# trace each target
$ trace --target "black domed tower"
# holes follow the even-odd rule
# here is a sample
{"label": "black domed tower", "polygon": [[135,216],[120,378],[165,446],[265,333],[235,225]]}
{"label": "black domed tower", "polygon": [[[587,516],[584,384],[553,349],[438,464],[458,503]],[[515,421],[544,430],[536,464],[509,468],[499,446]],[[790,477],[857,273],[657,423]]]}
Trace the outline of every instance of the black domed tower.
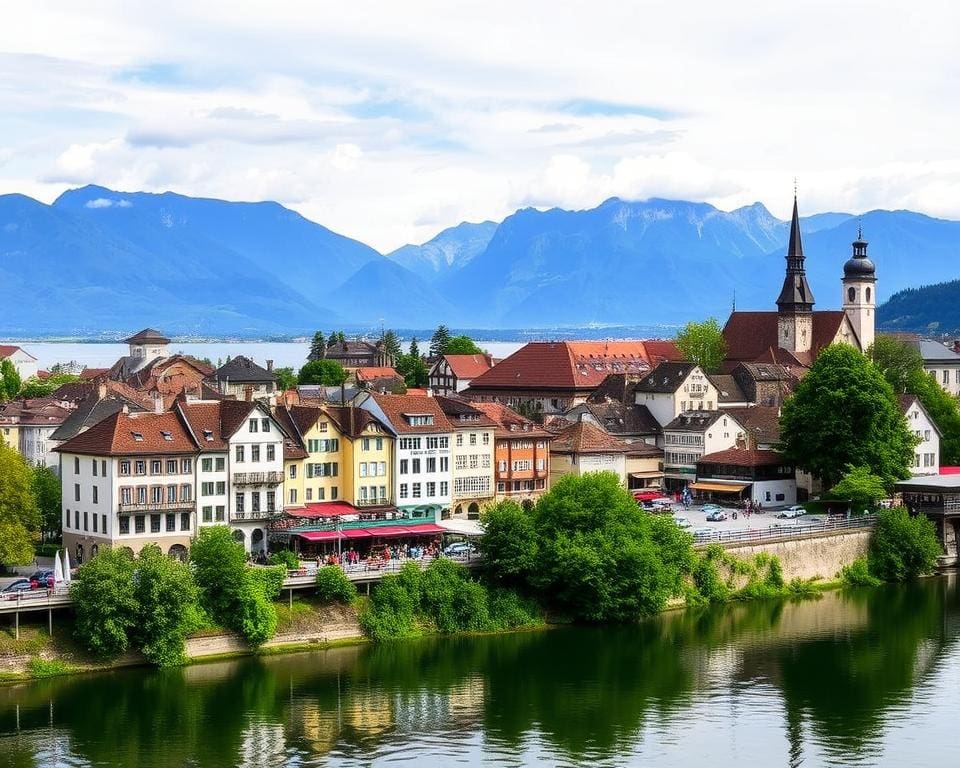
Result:
{"label": "black domed tower", "polygon": [[867,256],[867,242],[862,239],[862,228],[858,227],[858,238],[852,243],[853,255],[844,265],[844,275],[842,279],[843,295],[843,308],[850,323],[856,332],[862,348],[865,352],[873,343],[875,336],[875,286],[876,282],[875,265]]}

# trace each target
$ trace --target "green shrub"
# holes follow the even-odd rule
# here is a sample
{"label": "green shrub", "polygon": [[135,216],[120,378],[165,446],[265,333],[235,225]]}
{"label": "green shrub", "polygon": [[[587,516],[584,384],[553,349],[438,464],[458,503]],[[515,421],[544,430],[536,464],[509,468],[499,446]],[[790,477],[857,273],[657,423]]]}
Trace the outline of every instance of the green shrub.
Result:
{"label": "green shrub", "polygon": [[125,549],[106,549],[80,567],[70,587],[70,594],[73,600],[75,617],[75,633],[82,646],[96,657],[111,658],[128,651],[131,645],[130,634],[137,622],[138,605],[134,584],[135,562]]}
{"label": "green shrub", "polygon": [[136,644],[147,659],[158,666],[174,666],[186,662],[184,642],[187,635],[199,626],[198,593],[188,566],[163,554],[158,545],[150,544],[143,547],[136,560],[136,575],[134,596],[137,604],[135,625],[133,632]]}
{"label": "green shrub", "polygon": [[28,663],[28,670],[31,676],[38,679],[47,678],[69,674],[72,670],[66,663],[58,659],[48,660],[40,658],[31,658]]}
{"label": "green shrub", "polygon": [[300,566],[300,562],[298,557],[295,553],[288,549],[281,549],[270,554],[269,559],[270,565],[277,566],[282,566],[287,570],[297,570]]}
{"label": "green shrub", "polygon": [[731,591],[726,582],[720,575],[716,557],[711,557],[708,552],[697,561],[692,574],[695,589],[693,602],[698,603],[706,602],[713,603],[723,602],[729,599]]}
{"label": "green shrub", "polygon": [[327,565],[318,569],[316,576],[317,595],[322,602],[329,603],[335,603],[350,604],[357,598],[357,591],[355,586],[340,567],[333,565]]}
{"label": "green shrub", "polygon": [[871,574],[882,581],[902,581],[922,575],[932,573],[942,552],[934,524],[923,515],[911,516],[904,507],[879,511],[877,525],[871,538],[868,559]]}
{"label": "green shrub", "polygon": [[866,557],[860,557],[848,565],[842,567],[838,575],[843,584],[847,586],[877,586],[881,584],[881,580],[871,574],[868,561]]}
{"label": "green shrub", "polygon": [[401,580],[400,575],[386,575],[374,589],[370,599],[366,601],[359,617],[361,628],[367,636],[376,641],[399,639],[417,636],[420,632],[416,619],[417,605],[409,590]]}
{"label": "green shrub", "polygon": [[541,626],[544,622],[542,614],[536,602],[520,595],[516,591],[501,589],[490,589],[489,594],[489,612],[491,629],[502,630],[526,627]]}
{"label": "green shrub", "polygon": [[265,592],[269,580],[254,575],[257,571],[267,569],[250,569],[245,578],[239,606],[240,610],[239,621],[233,626],[244,638],[247,642],[254,646],[262,645],[275,634],[278,621],[276,610],[271,598]]}

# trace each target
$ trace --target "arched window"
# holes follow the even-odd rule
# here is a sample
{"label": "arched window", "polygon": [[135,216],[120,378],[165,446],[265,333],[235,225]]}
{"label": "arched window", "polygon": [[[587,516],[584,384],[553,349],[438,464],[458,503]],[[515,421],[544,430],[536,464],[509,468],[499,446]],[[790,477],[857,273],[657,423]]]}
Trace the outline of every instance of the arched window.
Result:
{"label": "arched window", "polygon": [[868,287],[865,290],[865,299],[868,304],[871,300],[871,289],[872,288]]}
{"label": "arched window", "polygon": [[852,286],[848,288],[848,301],[852,303],[855,301],[856,295],[856,289]]}

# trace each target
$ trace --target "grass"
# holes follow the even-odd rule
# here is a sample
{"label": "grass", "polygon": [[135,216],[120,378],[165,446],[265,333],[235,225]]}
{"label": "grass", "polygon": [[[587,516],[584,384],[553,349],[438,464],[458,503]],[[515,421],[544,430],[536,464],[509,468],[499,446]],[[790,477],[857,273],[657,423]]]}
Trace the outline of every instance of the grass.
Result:
{"label": "grass", "polygon": [[31,676],[35,679],[41,679],[70,674],[77,670],[59,659],[53,659],[33,658],[28,663],[28,669]]}
{"label": "grass", "polygon": [[45,627],[21,623],[18,640],[13,626],[5,626],[0,632],[0,656],[16,656],[40,653],[53,645],[52,640]]}

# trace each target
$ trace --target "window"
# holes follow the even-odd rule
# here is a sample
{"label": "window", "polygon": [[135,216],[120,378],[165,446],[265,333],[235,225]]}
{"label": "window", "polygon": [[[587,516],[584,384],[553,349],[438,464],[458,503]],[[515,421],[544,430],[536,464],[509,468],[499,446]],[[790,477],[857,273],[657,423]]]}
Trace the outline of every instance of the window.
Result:
{"label": "window", "polygon": [[399,438],[399,448],[402,450],[420,450],[421,446],[421,438],[417,437],[418,438]]}
{"label": "window", "polygon": [[151,503],[157,504],[162,503],[163,499],[163,486],[151,486]]}
{"label": "window", "polygon": [[546,459],[542,458],[538,458],[536,461],[536,467],[537,471],[543,471],[546,469],[545,464]]}
{"label": "window", "polygon": [[79,457],[75,457],[74,460],[74,473],[79,475],[80,471],[80,461]]}
{"label": "window", "polygon": [[317,426],[318,426],[318,431],[322,432],[326,432],[328,429],[328,423],[326,422],[319,422]]}
{"label": "window", "polygon": [[331,500],[337,500],[338,498],[338,489],[336,486],[332,486],[334,487],[331,487],[331,497],[330,495]]}
{"label": "window", "polygon": [[[383,437],[379,437],[375,439],[375,447],[377,451],[383,450]],[[958,381],[960,381],[960,370],[958,370]]]}
{"label": "window", "polygon": [[80,526],[80,513],[77,509],[74,512],[74,528],[79,530]]}
{"label": "window", "polygon": [[436,473],[436,457],[428,457],[426,460],[426,473]]}
{"label": "window", "polygon": [[426,437],[426,449],[437,449],[439,446],[439,437]]}
{"label": "window", "polygon": [[276,495],[275,491],[267,491],[266,496],[267,512],[274,512],[276,508]]}
{"label": "window", "polygon": [[101,532],[105,534],[107,533],[107,525],[106,514],[101,514]]}
{"label": "window", "polygon": [[213,519],[213,506],[207,505],[202,507],[202,521],[205,523],[211,523]]}
{"label": "window", "polygon": [[469,445],[472,446],[476,446],[477,444],[477,437],[476,433],[470,433],[469,438]]}
{"label": "window", "polygon": [[401,459],[399,463],[399,474],[409,474],[409,461],[406,459]]}
{"label": "window", "polygon": [[266,459],[269,463],[275,461],[276,455],[276,446],[273,444],[268,444],[266,447]]}
{"label": "window", "polygon": [[238,513],[244,513],[244,492],[237,492],[235,498],[235,508]]}
{"label": "window", "polygon": [[225,471],[225,457],[219,457],[215,459],[215,467],[216,471]]}
{"label": "window", "polygon": [[192,471],[192,459],[186,458],[181,460],[181,474],[190,474]]}
{"label": "window", "polygon": [[449,457],[440,457],[440,472],[449,472]]}
{"label": "window", "polygon": [[251,462],[255,462],[255,463],[260,461],[260,445],[251,445]]}
{"label": "window", "polygon": [[455,458],[455,468],[458,470],[466,469],[467,465],[467,459],[466,455],[457,455]]}
{"label": "window", "polygon": [[141,534],[145,533],[145,516],[141,515],[137,515],[135,518],[135,534]]}
{"label": "window", "polygon": [[251,509],[253,513],[259,513],[261,510],[261,495],[259,491],[251,491]]}
{"label": "window", "polygon": [[386,476],[386,461],[382,461],[378,463],[379,470],[378,473],[381,476]]}
{"label": "window", "polygon": [[183,512],[180,516],[180,531],[190,531],[190,512]]}
{"label": "window", "polygon": [[942,383],[945,384],[949,384],[949,371],[945,369],[942,373]]}
{"label": "window", "polygon": [[[123,476],[129,476],[131,467],[129,460],[121,460],[119,463],[119,474]],[[960,370],[957,371],[960,373]]]}
{"label": "window", "polygon": [[505,492],[505,483],[503,482],[498,482],[497,485],[497,493],[501,493]]}
{"label": "window", "polygon": [[74,487],[74,497],[75,501],[80,501],[80,484],[75,484]]}
{"label": "window", "polygon": [[213,472],[213,458],[203,458],[201,462],[201,468],[203,472]]}
{"label": "window", "polygon": [[172,503],[176,502],[177,498],[177,485],[168,485],[166,489],[166,500],[168,503]]}
{"label": "window", "polygon": [[169,512],[166,516],[165,523],[166,523],[165,528],[166,532],[176,532],[176,515]]}
{"label": "window", "polygon": [[871,289],[869,286],[865,288],[865,299],[868,304],[871,300]]}
{"label": "window", "polygon": [[309,502],[313,500],[313,489],[309,487],[305,489],[305,499],[308,503]]}
{"label": "window", "polygon": [[121,535],[125,535],[129,534],[129,518],[124,516],[119,518],[119,532]]}
{"label": "window", "polygon": [[192,494],[192,486],[188,484],[182,484],[181,487],[181,491],[180,500],[187,502],[191,500]]}
{"label": "window", "polygon": [[431,414],[406,414],[407,421],[412,426],[430,426],[434,424],[434,416]]}
{"label": "window", "polygon": [[412,498],[421,498],[421,483],[412,483]]}
{"label": "window", "polygon": [[[847,294],[848,296],[848,301],[852,303],[855,302],[856,296],[856,289],[852,286],[848,288]],[[767,496],[767,500],[770,500],[768,492]]]}
{"label": "window", "polygon": [[513,471],[529,471],[531,468],[531,462],[528,460],[514,460],[512,467]]}
{"label": "window", "polygon": [[147,500],[147,490],[146,486],[137,486],[137,504],[145,504]]}
{"label": "window", "polygon": [[177,474],[177,462],[174,458],[174,460],[167,460],[166,465],[166,470],[167,474]]}
{"label": "window", "polygon": [[929,441],[931,438],[931,430],[924,430],[924,434],[923,437],[924,441]]}
{"label": "window", "polygon": [[214,482],[202,482],[201,485],[201,496],[209,496],[214,495],[215,486]]}
{"label": "window", "polygon": [[162,474],[162,460],[151,460],[150,465],[150,475],[157,475]]}
{"label": "window", "polygon": [[432,497],[436,495],[436,482],[426,482],[426,494],[428,497]]}
{"label": "window", "polygon": [[134,464],[134,473],[137,475],[146,475],[146,460],[136,460]]}
{"label": "window", "polygon": [[469,457],[469,465],[471,469],[476,469],[478,466],[478,454],[471,454]]}
{"label": "window", "polygon": [[224,495],[226,492],[226,481],[218,481],[216,484],[216,491],[217,495]]}
{"label": "window", "polygon": [[404,499],[408,498],[408,484],[404,483],[399,484],[399,498]]}
{"label": "window", "polygon": [[97,514],[93,514],[92,517],[93,532],[98,532],[98,518]]}
{"label": "window", "polygon": [[264,433],[268,433],[271,431],[270,420],[269,418],[261,418],[261,431]]}
{"label": "window", "polygon": [[92,459],[92,473],[94,477],[98,476],[98,463],[97,459]]}
{"label": "window", "polygon": [[490,443],[490,434],[486,432],[484,432],[482,438],[482,442],[484,446],[488,446]]}
{"label": "window", "polygon": [[248,431],[251,433],[258,433],[258,425],[259,423],[257,419],[254,418],[249,420],[249,424]]}
{"label": "window", "polygon": [[297,503],[297,489],[290,489],[289,494],[289,502],[292,506]]}
{"label": "window", "polygon": [[371,442],[370,438],[363,438],[362,441],[362,450],[364,451],[368,451],[370,450]]}
{"label": "window", "polygon": [[237,445],[235,448],[235,461],[238,463],[243,463],[245,460],[245,451],[243,445]]}
{"label": "window", "polygon": [[159,533],[161,529],[161,515],[157,514],[150,515],[151,533]]}
{"label": "window", "polygon": [[497,471],[500,473],[505,473],[507,470],[507,460],[500,460],[497,464]]}
{"label": "window", "polygon": [[463,445],[463,435],[461,434],[457,434],[456,437],[456,446],[459,446],[458,447]]}
{"label": "window", "polygon": [[362,461],[359,465],[359,477],[367,477],[367,463]]}
{"label": "window", "polygon": [[225,505],[217,505],[215,508],[215,520],[218,522],[224,522],[225,518]]}
{"label": "window", "polygon": [[419,474],[421,471],[421,461],[418,457],[412,460],[412,474]]}
{"label": "window", "polygon": [[132,496],[131,489],[130,487],[120,487],[120,494],[121,504],[130,504]]}
{"label": "window", "polygon": [[440,486],[440,496],[445,496],[449,495],[449,484],[445,481],[441,481]]}
{"label": "window", "polygon": [[490,468],[491,464],[491,458],[488,453],[481,456],[481,466],[484,468]]}

